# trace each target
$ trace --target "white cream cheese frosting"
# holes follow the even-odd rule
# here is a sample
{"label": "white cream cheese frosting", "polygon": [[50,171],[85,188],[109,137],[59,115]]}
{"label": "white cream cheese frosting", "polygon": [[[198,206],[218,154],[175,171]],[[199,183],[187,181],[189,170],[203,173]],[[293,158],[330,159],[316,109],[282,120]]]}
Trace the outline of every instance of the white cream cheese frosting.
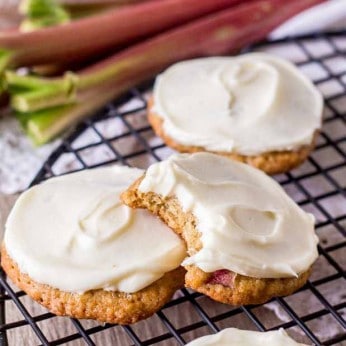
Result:
{"label": "white cream cheese frosting", "polygon": [[187,344],[186,346],[264,346],[262,345],[271,346],[307,346],[306,344],[302,344],[295,341],[291,338],[290,338],[283,328],[276,331],[263,332],[259,332],[244,330],[233,328],[227,328],[213,335],[204,336],[197,339]]}
{"label": "white cream cheese frosting", "polygon": [[192,212],[196,220],[196,228],[200,235],[203,248],[184,260],[183,265],[194,265],[206,272],[212,272],[222,269],[226,269],[242,275],[259,278],[273,278],[294,277],[309,269],[318,256],[317,247],[318,239],[314,231],[314,215],[305,212],[288,196],[278,183],[261,171],[247,165],[210,153],[173,155],[165,161],[151,165],[139,186],[139,191],[144,192],[152,191],[163,196],[176,196],[184,212]]}
{"label": "white cream cheese frosting", "polygon": [[181,145],[202,147],[209,151],[224,152],[232,152],[245,155],[256,155],[272,151],[294,150],[311,143],[315,132],[321,125],[323,102],[322,96],[309,79],[302,74],[292,63],[275,56],[263,53],[252,53],[233,57],[212,57],[185,61],[174,64],[157,77],[154,88],[153,99],[153,112],[163,119],[163,131]]}
{"label": "white cream cheese frosting", "polygon": [[18,265],[21,272],[27,274],[34,280],[64,291],[81,293],[93,289],[101,289],[131,293],[136,292],[156,281],[166,273],[178,267],[187,254],[182,240],[161,221],[144,210],[134,210],[120,203],[119,195],[133,182],[143,174],[141,170],[133,168],[115,166],[79,172],[51,179],[24,192],[17,201],[7,221],[4,241],[8,254]]}

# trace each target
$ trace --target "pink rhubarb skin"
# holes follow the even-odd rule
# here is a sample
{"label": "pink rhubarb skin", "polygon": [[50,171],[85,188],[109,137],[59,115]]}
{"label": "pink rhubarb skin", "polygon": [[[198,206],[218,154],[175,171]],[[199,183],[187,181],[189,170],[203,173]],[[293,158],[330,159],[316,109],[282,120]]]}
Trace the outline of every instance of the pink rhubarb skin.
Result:
{"label": "pink rhubarb skin", "polygon": [[219,270],[212,273],[207,282],[207,284],[219,284],[223,286],[232,288],[234,284],[234,282],[236,275],[235,273],[225,269],[221,270]]}
{"label": "pink rhubarb skin", "polygon": [[159,0],[57,0],[58,3],[63,5],[64,6],[77,6],[98,5],[107,4],[112,5],[116,5],[131,4],[140,2],[151,1],[161,1]]}
{"label": "pink rhubarb skin", "polygon": [[[77,88],[75,109],[76,115],[73,122],[68,116],[60,119],[62,126],[56,126],[56,135],[64,129],[64,126],[70,126],[93,112],[98,108],[140,83],[151,78],[172,64],[178,61],[197,57],[215,55],[222,55],[236,52],[245,46],[263,39],[275,28],[283,22],[301,11],[324,1],[325,0],[259,0],[225,10],[169,31],[131,47],[101,62],[81,71]],[[95,91],[86,98],[84,94],[87,90]],[[100,95],[98,84],[104,89]],[[91,101],[89,97],[96,99],[88,106]]]}
{"label": "pink rhubarb skin", "polygon": [[17,31],[0,32],[0,48],[9,50],[13,52],[12,67],[39,65],[51,63],[78,61],[98,55],[108,50],[116,48],[147,36],[184,23],[210,13],[238,4],[242,0],[161,0],[159,1],[149,1],[108,11],[102,14],[77,20],[67,24],[26,33],[21,33]]}
{"label": "pink rhubarb skin", "polygon": [[[237,51],[246,45],[250,44],[262,39],[276,27],[284,21],[303,10],[323,1],[321,0],[260,0],[241,5],[237,7],[220,12],[169,31],[127,49],[101,62],[81,71],[78,75],[78,81],[76,85],[76,96],[73,103],[69,107],[69,112],[57,116],[50,126],[49,133],[41,136],[40,143],[46,142],[67,128],[94,112],[99,108],[132,87],[154,76],[170,65],[180,60],[203,56],[228,54]],[[30,119],[32,126],[36,124],[36,119]]]}
{"label": "pink rhubarb skin", "polygon": [[178,61],[197,57],[233,53],[245,46],[265,38],[274,28],[300,11],[324,1],[325,0],[292,0],[288,2],[284,0],[261,0],[241,5],[234,8],[225,10],[164,33],[127,49],[103,61],[81,71],[81,89],[93,84],[93,80],[113,82],[118,90],[122,90],[121,85],[124,84],[133,86],[155,75],[173,63]]}

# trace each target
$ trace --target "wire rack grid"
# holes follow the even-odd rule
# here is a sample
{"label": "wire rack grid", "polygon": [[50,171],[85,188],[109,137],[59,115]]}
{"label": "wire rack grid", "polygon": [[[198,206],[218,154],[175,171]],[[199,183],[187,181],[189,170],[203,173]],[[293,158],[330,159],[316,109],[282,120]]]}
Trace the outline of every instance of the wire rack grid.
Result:
{"label": "wire rack grid", "polygon": [[[325,33],[262,43],[244,50],[264,50],[283,55],[292,60],[310,77],[324,95],[325,102],[324,123],[316,148],[306,163],[293,171],[275,177],[286,190],[304,209],[314,213],[317,220],[316,229],[320,239],[319,250],[320,255],[311,278],[303,288],[290,297],[276,298],[264,305],[232,307],[214,302],[200,294],[183,289],[164,308],[151,318],[132,326],[117,326],[54,316],[43,309],[30,311],[28,300],[24,292],[15,289],[2,271],[0,278],[0,345],[11,345],[11,335],[21,332],[21,328],[28,327],[37,340],[36,344],[49,345],[76,344],[99,345],[98,334],[107,333],[108,344],[127,345],[183,345],[194,337],[212,333],[229,326],[263,331],[284,328],[302,342],[318,345],[346,345],[346,296],[345,292],[346,178],[346,32]],[[142,87],[131,90],[126,96],[107,106],[94,116],[78,126],[51,155],[38,173],[32,184],[36,184],[52,176],[108,164],[123,164],[145,168],[152,163],[163,159],[172,153],[153,133],[145,118],[146,100],[153,82]],[[44,324],[61,323],[60,334],[48,339]],[[9,302],[18,313],[18,317],[11,321],[7,321]]]}

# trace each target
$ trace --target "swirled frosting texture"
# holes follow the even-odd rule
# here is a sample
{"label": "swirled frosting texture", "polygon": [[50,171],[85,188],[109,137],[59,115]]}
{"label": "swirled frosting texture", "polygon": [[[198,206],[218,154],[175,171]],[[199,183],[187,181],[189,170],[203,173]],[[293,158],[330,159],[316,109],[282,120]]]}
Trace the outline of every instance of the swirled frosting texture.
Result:
{"label": "swirled frosting texture", "polygon": [[18,265],[21,271],[27,274],[34,280],[68,292],[83,292],[93,289],[100,289],[120,291],[130,293],[138,291],[156,281],[166,273],[178,267],[186,255],[184,244],[172,231],[157,218],[142,210],[133,210],[120,203],[119,194],[144,172],[138,169],[114,166],[114,167],[89,170],[51,179],[30,189],[21,195],[7,220],[5,238],[5,246],[10,256]]}
{"label": "swirled frosting texture", "polygon": [[275,278],[292,277],[308,270],[318,255],[316,246],[318,241],[314,231],[314,217],[301,209],[274,180],[259,170],[214,154],[198,153],[193,155],[181,154],[171,156],[168,160],[152,165],[148,170],[139,187],[142,192],[152,191],[163,196],[175,195],[184,211],[193,213],[196,219],[196,226],[203,248],[183,261],[183,265],[195,265],[207,273],[222,269],[226,269],[247,276],[261,278]]}
{"label": "swirled frosting texture", "polygon": [[163,128],[166,134],[182,145],[202,147],[209,151],[233,152],[245,155],[256,155],[266,152],[292,150],[311,143],[315,132],[321,125],[323,101],[319,92],[309,80],[291,63],[275,56],[262,53],[252,53],[235,57],[221,57],[197,59],[178,63],[172,66],[158,76],[154,88],[154,113],[163,119]]}
{"label": "swirled frosting texture", "polygon": [[216,334],[212,335],[205,336],[197,339],[187,344],[187,346],[264,346],[262,345],[271,346],[307,346],[307,345],[299,343],[290,338],[284,330],[280,329],[276,331],[264,332],[257,332],[253,331],[241,330],[234,328],[228,328]]}

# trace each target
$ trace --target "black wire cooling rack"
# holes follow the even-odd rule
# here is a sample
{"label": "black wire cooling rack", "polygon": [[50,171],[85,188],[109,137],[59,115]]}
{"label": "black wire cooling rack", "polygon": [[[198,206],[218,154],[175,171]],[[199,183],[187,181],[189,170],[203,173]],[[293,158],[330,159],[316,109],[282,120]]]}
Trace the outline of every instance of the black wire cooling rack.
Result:
{"label": "black wire cooling rack", "polygon": [[[346,240],[346,79],[346,32],[336,32],[281,40],[252,46],[246,50],[264,50],[283,55],[292,60],[312,79],[324,95],[325,101],[324,125],[315,150],[301,167],[288,173],[275,177],[295,200],[305,209],[315,214],[317,221],[316,227],[320,240],[319,251],[320,255],[309,282],[298,292],[288,297],[274,299],[265,305],[233,307],[214,302],[200,294],[183,289],[160,311],[150,319],[131,326],[118,326],[55,316],[34,303],[21,291],[17,291],[6,278],[2,271],[0,278],[0,345],[13,345],[13,335],[23,333],[25,327],[38,338],[35,344],[50,345],[101,345],[99,337],[102,333],[107,345],[183,345],[194,337],[212,333],[227,327],[234,327],[263,331],[284,328],[299,341],[319,345],[346,345],[346,290],[345,282]],[[172,152],[153,133],[145,118],[146,96],[150,91],[151,83],[141,88],[132,90],[120,100],[108,105],[96,115],[80,124],[49,157],[37,175],[32,185],[52,176],[113,163],[124,164],[145,168],[151,163],[162,159]],[[59,325],[57,335],[48,340],[47,332],[52,324]],[[17,311],[17,317],[9,321],[8,309]],[[22,345],[28,345],[28,340],[23,337]]]}

